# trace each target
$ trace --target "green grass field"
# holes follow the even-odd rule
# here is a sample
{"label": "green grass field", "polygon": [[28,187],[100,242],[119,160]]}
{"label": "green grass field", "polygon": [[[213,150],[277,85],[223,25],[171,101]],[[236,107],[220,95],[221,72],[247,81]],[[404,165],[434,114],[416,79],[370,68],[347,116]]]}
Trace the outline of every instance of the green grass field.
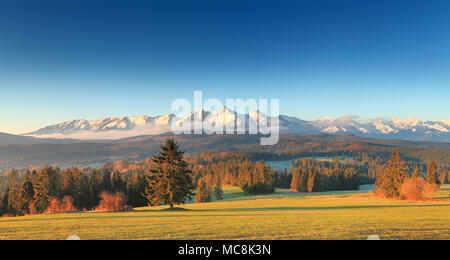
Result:
{"label": "green grass field", "polygon": [[395,201],[371,197],[367,192],[334,192],[312,194],[298,194],[283,190],[277,190],[275,194],[263,196],[246,196],[236,187],[225,187],[225,200],[202,204],[185,204],[182,210],[169,210],[165,207],[147,208],[137,208],[135,212],[115,213],[87,213],[42,215],[0,219],[0,239],[65,239],[70,235],[77,235],[82,239],[290,239],[365,239],[370,235],[377,235],[384,239],[450,239],[450,185],[442,186],[436,201],[424,202]]}

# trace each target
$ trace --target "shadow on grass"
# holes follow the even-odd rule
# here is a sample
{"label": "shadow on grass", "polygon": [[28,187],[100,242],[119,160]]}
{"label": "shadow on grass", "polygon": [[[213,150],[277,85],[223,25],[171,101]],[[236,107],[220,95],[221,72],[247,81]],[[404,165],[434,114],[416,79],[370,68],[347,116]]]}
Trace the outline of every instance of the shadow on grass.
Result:
{"label": "shadow on grass", "polygon": [[[159,210],[160,211],[175,212],[192,211],[189,209],[177,207],[173,207],[175,208],[167,208]],[[141,211],[136,211],[139,212],[148,212],[145,210]],[[148,211],[150,211],[149,209]]]}
{"label": "shadow on grass", "polygon": [[[86,214],[81,214],[77,217],[73,216],[68,217],[67,214],[65,217],[61,216],[55,217],[55,215],[36,215],[35,218],[0,218],[0,223],[11,222],[45,221],[64,220],[84,220],[101,219],[152,218],[163,218],[186,217],[191,217],[195,218],[202,217],[206,217],[235,216],[239,217],[263,215],[281,215],[285,216],[287,213],[275,213],[278,211],[300,211],[335,210],[371,209],[415,208],[444,207],[450,207],[450,204],[431,204],[429,205],[372,205],[350,206],[315,207],[276,207],[254,208],[235,208],[213,209],[194,209],[176,208],[172,209],[168,208],[156,210],[141,210],[133,212],[117,212],[110,215],[112,213],[102,212],[90,212]],[[146,214],[138,214],[141,213],[175,213],[179,212],[190,213],[206,213],[211,212],[222,213],[222,214],[168,214],[156,215]],[[231,214],[223,214],[224,213],[232,213],[235,212],[248,212],[248,214],[239,214],[235,215]],[[274,213],[264,214],[255,214],[249,212],[274,212]]]}
{"label": "shadow on grass", "polygon": [[420,207],[429,207],[444,206],[449,207],[450,205],[446,204],[433,204],[429,205],[373,205],[351,206],[343,206],[321,207],[285,207],[251,208],[217,209],[193,210],[193,212],[215,212],[238,211],[243,211],[241,212],[248,211],[297,211],[301,210],[305,211],[314,210],[340,210],[363,209],[368,209],[391,208],[397,208]]}
{"label": "shadow on grass", "polygon": [[[392,208],[407,208],[412,207],[410,208],[419,207],[417,208],[426,207],[450,207],[450,204],[432,204],[428,205],[372,205],[350,206],[342,206],[320,207],[274,207],[252,208],[235,208],[213,209],[192,209],[186,211],[195,212],[248,212],[255,211],[253,212],[268,211],[298,211],[321,210],[341,210],[364,209],[369,209]],[[160,212],[167,211],[167,209],[163,209],[159,210],[141,210],[136,212]]]}

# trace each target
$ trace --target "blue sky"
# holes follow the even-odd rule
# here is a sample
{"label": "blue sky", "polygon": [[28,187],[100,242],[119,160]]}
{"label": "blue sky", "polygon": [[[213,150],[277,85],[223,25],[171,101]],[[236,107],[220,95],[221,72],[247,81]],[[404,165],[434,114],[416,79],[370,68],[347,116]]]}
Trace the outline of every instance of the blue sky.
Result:
{"label": "blue sky", "polygon": [[73,119],[96,119],[104,117],[135,115],[156,115],[170,113],[171,102],[177,98],[193,98],[193,90],[203,90],[205,98],[279,98],[281,113],[308,119],[330,116],[358,115],[363,119],[379,117],[417,117],[423,120],[450,119],[450,1],[389,0],[247,1],[221,1],[207,0],[185,1],[117,1],[111,0],[85,1],[31,1],[15,0],[0,2],[0,132],[23,133],[51,124]]}

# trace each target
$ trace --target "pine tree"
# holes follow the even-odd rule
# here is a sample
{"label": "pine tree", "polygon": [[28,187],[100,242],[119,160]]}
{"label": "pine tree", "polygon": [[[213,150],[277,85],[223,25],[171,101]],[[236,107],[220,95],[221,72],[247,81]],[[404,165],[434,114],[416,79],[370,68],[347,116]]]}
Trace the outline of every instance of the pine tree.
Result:
{"label": "pine tree", "polygon": [[30,203],[32,202],[34,195],[34,190],[33,186],[31,172],[27,171],[22,181],[20,192],[20,204],[19,208],[20,212],[20,215],[24,215],[28,213]]}
{"label": "pine tree", "polygon": [[102,182],[102,186],[101,191],[111,192],[111,172],[107,169],[103,169]]}
{"label": "pine tree", "polygon": [[50,203],[51,199],[61,199],[60,188],[60,176],[57,170],[52,167],[45,167],[41,170],[35,175],[34,188],[34,204],[36,213],[42,213],[46,210]]}
{"label": "pine tree", "polygon": [[127,192],[128,204],[126,205],[129,205],[133,207],[141,207],[147,205],[147,201],[146,198],[141,194],[145,193],[145,179],[144,179],[142,174],[138,173],[134,173],[130,179],[128,179],[127,184]]}
{"label": "pine tree", "polygon": [[403,160],[402,160],[398,151],[394,151],[383,172],[377,179],[375,186],[376,193],[384,197],[389,198],[400,199],[400,194],[401,186],[406,177],[406,172],[407,168]]}
{"label": "pine tree", "polygon": [[13,170],[10,175],[9,181],[8,204],[7,211],[12,214],[15,215],[20,215],[21,209],[20,204],[20,188],[19,177],[16,171],[14,170]]}
{"label": "pine tree", "polygon": [[316,188],[317,182],[317,177],[318,177],[316,172],[309,174],[308,182],[307,186],[308,192],[316,192],[317,190],[317,186]]}
{"label": "pine tree", "polygon": [[300,192],[307,192],[308,190],[308,177],[309,177],[308,175],[304,170],[300,170]]}
{"label": "pine tree", "polygon": [[82,208],[84,203],[83,204],[82,197],[86,195],[85,192],[82,191],[83,177],[82,173],[80,169],[75,167],[71,168],[66,170],[67,171],[62,172],[62,188],[61,192],[62,192],[61,196],[70,196],[74,201],[77,207]]}
{"label": "pine tree", "polygon": [[450,184],[450,171],[447,171],[447,172],[448,173],[444,172],[441,174],[443,175],[441,183],[444,184]]}
{"label": "pine tree", "polygon": [[111,189],[113,193],[120,192],[125,192],[126,186],[125,182],[124,181],[120,172],[116,171],[113,172],[111,183]]}
{"label": "pine tree", "polygon": [[207,185],[203,177],[199,181],[199,185],[198,185],[196,197],[195,202],[198,203],[210,202],[211,200],[211,195]]}
{"label": "pine tree", "polygon": [[191,175],[192,173],[183,157],[184,153],[179,147],[173,139],[167,139],[165,144],[161,145],[158,155],[153,156],[152,160],[155,165],[153,169],[146,173],[146,177],[148,184],[145,191],[145,195],[150,205],[154,206],[163,204],[168,205],[172,208],[177,204],[183,204],[188,199],[192,199],[194,196],[195,187],[193,183]]}
{"label": "pine tree", "polygon": [[273,183],[273,173],[271,169],[265,165],[263,161],[260,161],[254,164],[248,160],[247,160],[242,163],[242,166],[239,172],[239,185],[244,192],[248,194],[261,194],[272,193],[274,192]]}
{"label": "pine tree", "polygon": [[222,179],[221,181],[220,175],[219,177],[218,175],[217,179],[214,189],[214,194],[217,200],[222,200],[223,198]]}
{"label": "pine tree", "polygon": [[433,159],[429,164],[427,170],[427,179],[426,177],[427,182],[431,184],[435,184],[440,185],[440,183],[438,177],[438,172],[437,174],[438,168],[436,163]]}
{"label": "pine tree", "polygon": [[8,201],[8,196],[9,190],[7,190],[3,195],[3,196],[0,201],[0,217],[7,213]]}
{"label": "pine tree", "polygon": [[100,201],[100,197],[99,196],[102,190],[102,176],[101,176],[99,171],[95,169],[94,169],[90,175],[89,178],[88,182],[89,198],[90,196],[89,204],[87,208],[89,210],[94,208],[98,205]]}

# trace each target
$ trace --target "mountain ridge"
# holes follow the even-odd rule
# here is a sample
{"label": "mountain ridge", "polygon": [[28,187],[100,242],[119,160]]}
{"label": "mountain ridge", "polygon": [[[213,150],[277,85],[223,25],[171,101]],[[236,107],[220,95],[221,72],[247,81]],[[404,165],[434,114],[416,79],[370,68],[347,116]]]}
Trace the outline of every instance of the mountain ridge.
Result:
{"label": "mountain ridge", "polygon": [[[158,135],[172,131],[172,125],[180,126],[192,123],[192,129],[199,125],[212,127],[216,129],[241,128],[249,129],[249,124],[256,125],[260,122],[266,125],[271,125],[274,119],[263,114],[258,111],[251,111],[246,114],[239,114],[223,106],[220,110],[209,111],[202,109],[198,109],[182,117],[178,117],[173,114],[162,115],[153,117],[144,115],[109,118],[104,118],[96,120],[72,120],[53,125],[47,126],[36,131],[24,134],[24,136],[39,138],[72,139],[87,140],[116,140],[135,136],[150,135]],[[280,133],[317,134],[324,133],[337,135],[348,134],[371,138],[404,139],[404,140],[423,141],[450,142],[450,120],[421,121],[411,117],[405,120],[395,117],[387,119],[382,117],[362,122],[356,116],[345,116],[337,118],[328,117],[307,121],[293,116],[279,115]]]}

